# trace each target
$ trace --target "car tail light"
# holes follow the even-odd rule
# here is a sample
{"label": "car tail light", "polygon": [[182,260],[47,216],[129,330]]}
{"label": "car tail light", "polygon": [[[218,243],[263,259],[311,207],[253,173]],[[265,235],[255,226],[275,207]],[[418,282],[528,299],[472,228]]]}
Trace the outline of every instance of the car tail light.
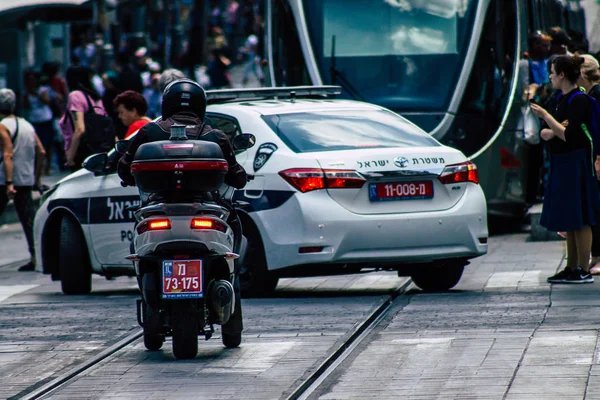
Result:
{"label": "car tail light", "polygon": [[478,171],[476,166],[472,161],[468,161],[463,163],[457,164],[449,165],[445,167],[442,173],[439,177],[440,181],[444,184],[449,184],[465,182],[472,182],[478,184],[479,182]]}
{"label": "car tail light", "polygon": [[138,234],[142,234],[148,231],[161,230],[167,230],[171,229],[171,224],[169,219],[156,219],[144,221],[138,225],[137,230]]}
{"label": "car tail light", "polygon": [[224,233],[226,232],[227,228],[224,224],[219,221],[213,219],[207,218],[194,218],[191,222],[191,228],[199,230],[216,230],[220,231]]}
{"label": "car tail light", "polygon": [[279,173],[284,179],[294,187],[303,193],[315,190],[330,188],[337,188],[341,189],[346,188],[361,188],[366,181],[358,172],[351,170],[338,170],[330,169],[324,170],[316,168],[299,168],[284,170]]}

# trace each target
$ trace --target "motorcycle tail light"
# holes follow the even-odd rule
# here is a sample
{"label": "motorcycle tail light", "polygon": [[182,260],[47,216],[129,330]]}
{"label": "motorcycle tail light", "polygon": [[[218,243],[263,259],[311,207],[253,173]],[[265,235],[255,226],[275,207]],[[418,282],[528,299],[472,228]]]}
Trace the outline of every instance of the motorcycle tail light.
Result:
{"label": "motorcycle tail light", "polygon": [[138,225],[137,230],[138,234],[142,234],[148,231],[161,230],[167,230],[171,229],[171,224],[169,219],[155,219],[151,220],[144,221]]}
{"label": "motorcycle tail light", "polygon": [[457,164],[449,165],[445,167],[442,173],[439,177],[439,180],[444,184],[450,184],[466,182],[472,182],[478,185],[479,181],[478,172],[476,165],[470,161],[465,162]]}
{"label": "motorcycle tail light", "polygon": [[212,219],[208,218],[194,218],[191,222],[191,228],[198,230],[216,230],[220,231],[224,233],[226,232],[227,228],[222,222]]}

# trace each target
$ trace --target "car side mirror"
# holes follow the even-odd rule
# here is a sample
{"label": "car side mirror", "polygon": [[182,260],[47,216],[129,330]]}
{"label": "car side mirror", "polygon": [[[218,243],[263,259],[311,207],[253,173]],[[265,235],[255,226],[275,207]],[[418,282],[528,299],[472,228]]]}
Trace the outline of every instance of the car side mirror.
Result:
{"label": "car side mirror", "polygon": [[232,144],[235,150],[246,150],[251,148],[255,145],[256,141],[255,135],[247,133],[243,133],[235,137]]}
{"label": "car side mirror", "polygon": [[82,164],[82,167],[89,171],[93,172],[97,175],[105,174],[108,159],[108,155],[105,153],[97,153],[87,157]]}
{"label": "car side mirror", "polygon": [[125,154],[125,153],[128,149],[130,145],[131,140],[120,140],[116,142],[115,147],[115,151],[121,155]]}

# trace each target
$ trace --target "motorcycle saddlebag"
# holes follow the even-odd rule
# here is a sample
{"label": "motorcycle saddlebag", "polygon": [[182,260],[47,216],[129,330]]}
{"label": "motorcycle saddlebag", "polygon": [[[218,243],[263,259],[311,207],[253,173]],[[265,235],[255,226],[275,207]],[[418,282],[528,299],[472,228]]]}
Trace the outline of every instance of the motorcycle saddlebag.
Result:
{"label": "motorcycle saddlebag", "polygon": [[142,144],[137,151],[131,166],[131,171],[138,187],[143,192],[156,194],[178,192],[209,192],[218,190],[223,184],[225,176],[228,170],[228,164],[224,157],[221,149],[216,143],[199,140],[180,140],[176,141],[166,140]]}

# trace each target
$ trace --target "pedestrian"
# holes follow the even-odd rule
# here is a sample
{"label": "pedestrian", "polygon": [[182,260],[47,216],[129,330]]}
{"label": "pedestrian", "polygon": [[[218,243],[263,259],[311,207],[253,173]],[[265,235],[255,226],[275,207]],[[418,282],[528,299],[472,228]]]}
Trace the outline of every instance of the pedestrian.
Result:
{"label": "pedestrian", "polygon": [[209,62],[207,66],[206,72],[210,79],[210,89],[231,88],[232,84],[228,71],[230,60],[225,57],[219,49],[213,49],[209,56]]}
{"label": "pedestrian", "polygon": [[185,74],[181,71],[177,69],[172,68],[166,70],[161,74],[158,82],[161,95],[163,94],[166,87],[172,82],[182,79],[186,78]]}
{"label": "pedestrian", "polygon": [[144,89],[143,95],[146,100],[148,104],[148,109],[147,116],[152,119],[159,117],[161,113],[161,105],[162,93],[159,88],[160,74],[154,73],[151,78],[151,84]]}
{"label": "pedestrian", "polygon": [[119,117],[123,123],[128,129],[125,135],[125,139],[128,139],[143,126],[152,121],[146,114],[148,109],[148,105],[144,97],[140,93],[130,90],[122,93],[115,98],[114,103]]}
{"label": "pedestrian", "polygon": [[50,106],[51,102],[51,97],[48,88],[40,88],[40,78],[36,72],[32,71],[27,71],[24,78],[26,92],[23,97],[25,113],[28,120],[33,126],[45,150],[46,158],[44,173],[49,176],[52,162],[52,149],[55,133],[53,120],[54,116]]}
{"label": "pedestrian", "polygon": [[571,39],[564,30],[560,27],[557,26],[550,28],[548,32],[551,38],[551,54],[563,55],[567,55],[569,56],[574,55],[569,51],[569,47],[571,43]]}
{"label": "pedestrian", "polygon": [[552,62],[550,77],[553,88],[560,90],[562,94],[551,113],[536,104],[529,105],[533,112],[545,121],[548,127],[541,130],[541,136],[546,142],[550,159],[550,166],[540,223],[550,231],[567,232],[567,267],[546,280],[550,283],[592,283],[594,277],[588,272],[592,241],[591,226],[600,223],[600,193],[594,168],[593,151],[593,143],[583,126],[592,127],[592,108],[586,95],[576,95],[579,90],[577,85],[584,59],[577,56],[558,56]]}
{"label": "pedestrian", "polygon": [[245,87],[248,82],[248,78],[252,72],[256,77],[259,82],[260,86],[262,86],[264,82],[264,78],[260,64],[260,60],[258,56],[258,47],[259,41],[257,36],[251,33],[248,37],[244,47],[240,48],[240,57],[245,54],[247,58],[247,63],[244,69],[243,74],[242,85]]}
{"label": "pedestrian", "polygon": [[117,57],[117,61],[119,77],[119,86],[123,91],[128,90],[133,90],[140,93],[143,91],[143,84],[141,75],[141,71],[137,69],[137,65],[134,65],[131,61],[131,59],[128,53],[119,53]]}
{"label": "pedestrian", "polygon": [[0,217],[10,199],[14,201],[17,213],[26,237],[31,258],[28,263],[20,267],[18,271],[31,271],[35,269],[35,253],[33,237],[33,222],[35,214],[35,208],[32,197],[32,191],[34,187],[41,188],[41,183],[40,179],[44,163],[45,151],[41,142],[37,136],[33,125],[23,118],[19,118],[14,115],[14,111],[16,103],[16,95],[11,89],[0,89],[0,144],[2,155],[0,162]]}
{"label": "pedestrian", "polygon": [[118,139],[123,139],[127,130],[127,127],[123,125],[117,114],[114,104],[114,99],[124,91],[119,88],[119,78],[117,73],[113,71],[107,71],[102,75],[103,83],[105,90],[102,96],[102,103],[107,113],[113,121],[117,138]]}
{"label": "pedestrian", "polygon": [[[581,87],[585,89],[586,93],[600,103],[600,67],[596,58],[588,54],[584,54],[580,56],[585,60],[581,68],[581,75],[577,83]],[[600,224],[597,224],[592,227],[592,257],[590,265],[590,272],[593,275],[600,275],[600,247]],[[595,162],[595,167],[597,176],[600,176],[600,160],[597,158]],[[600,186],[600,181],[598,183]]]}
{"label": "pedestrian", "polygon": [[60,125],[65,142],[65,150],[67,154],[67,166],[74,171],[80,168],[82,163],[91,153],[87,147],[82,145],[82,138],[85,133],[84,114],[93,108],[93,111],[99,114],[108,116],[102,103],[101,98],[93,86],[91,79],[93,72],[91,69],[81,66],[72,66],[67,70],[66,79],[70,92],[68,96],[67,104],[65,114],[61,120]]}

